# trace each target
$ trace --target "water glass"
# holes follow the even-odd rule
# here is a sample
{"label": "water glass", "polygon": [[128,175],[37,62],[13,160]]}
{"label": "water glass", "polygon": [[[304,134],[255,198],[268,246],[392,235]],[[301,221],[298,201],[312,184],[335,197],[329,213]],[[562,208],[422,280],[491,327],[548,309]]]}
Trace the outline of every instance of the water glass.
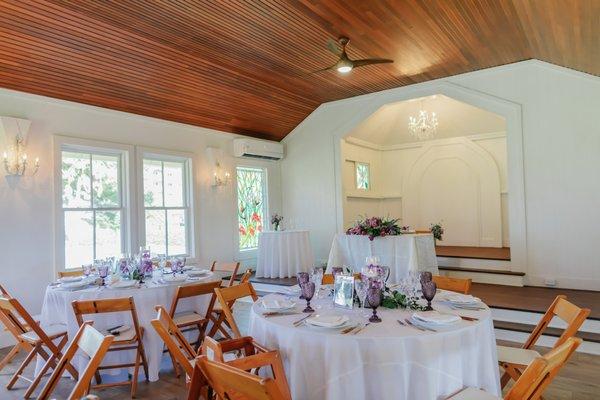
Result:
{"label": "water glass", "polygon": [[315,292],[315,283],[313,282],[306,282],[300,285],[302,297],[307,301],[307,305],[303,312],[310,312],[310,313],[314,312],[310,305],[310,301],[312,298]]}
{"label": "water glass", "polygon": [[433,299],[435,296],[437,288],[435,282],[431,281],[427,281],[429,282],[422,282],[421,284],[423,295],[428,304],[427,305],[426,311],[430,311],[433,310],[431,303]]}
{"label": "water glass", "polygon": [[102,286],[105,286],[105,279],[108,275],[109,267],[110,266],[106,263],[101,265],[98,267],[98,273],[100,278],[102,278]]}

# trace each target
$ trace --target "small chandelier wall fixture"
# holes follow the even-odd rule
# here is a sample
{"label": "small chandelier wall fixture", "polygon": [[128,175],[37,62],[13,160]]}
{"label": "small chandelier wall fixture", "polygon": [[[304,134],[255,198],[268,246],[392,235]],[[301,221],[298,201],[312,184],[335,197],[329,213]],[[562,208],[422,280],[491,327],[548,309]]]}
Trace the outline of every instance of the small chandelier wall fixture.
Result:
{"label": "small chandelier wall fixture", "polygon": [[423,101],[421,101],[421,105],[419,113],[417,117],[409,116],[408,129],[412,136],[419,140],[428,140],[433,138],[437,132],[438,120],[435,112],[428,112],[423,109]]}
{"label": "small chandelier wall fixture", "polygon": [[11,143],[11,138],[14,137],[13,144],[2,153],[4,167],[7,177],[11,177],[32,176],[36,174],[39,168],[39,158],[35,158],[32,166],[25,148],[25,138],[31,122],[27,120],[8,117],[0,117],[1,128],[4,132],[7,143]]}

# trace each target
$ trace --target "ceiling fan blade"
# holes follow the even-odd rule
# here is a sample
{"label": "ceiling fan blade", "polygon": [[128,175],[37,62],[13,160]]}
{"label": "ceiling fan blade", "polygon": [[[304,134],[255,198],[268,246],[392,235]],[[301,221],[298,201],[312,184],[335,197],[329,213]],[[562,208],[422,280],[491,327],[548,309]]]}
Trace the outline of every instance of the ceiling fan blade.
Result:
{"label": "ceiling fan blade", "polygon": [[342,54],[342,50],[338,43],[337,43],[331,39],[328,39],[327,43],[327,47],[329,51],[330,51],[336,55],[340,56]]}
{"label": "ceiling fan blade", "polygon": [[377,59],[373,58],[375,59],[370,59],[352,60],[353,66],[354,68],[375,64],[393,63],[395,61],[388,59]]}
{"label": "ceiling fan blade", "polygon": [[318,73],[330,70],[334,70],[335,69],[335,65],[321,69],[308,72],[311,74]]}

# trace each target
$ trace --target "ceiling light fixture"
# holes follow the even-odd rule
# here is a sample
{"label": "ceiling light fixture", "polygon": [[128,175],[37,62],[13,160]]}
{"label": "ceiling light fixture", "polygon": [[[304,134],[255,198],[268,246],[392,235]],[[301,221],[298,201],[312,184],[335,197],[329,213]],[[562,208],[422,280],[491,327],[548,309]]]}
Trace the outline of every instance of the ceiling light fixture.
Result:
{"label": "ceiling light fixture", "polygon": [[421,105],[419,113],[417,117],[409,117],[408,128],[412,136],[419,140],[428,140],[433,138],[437,132],[438,120],[435,112],[428,112],[423,109],[423,101],[421,101]]}

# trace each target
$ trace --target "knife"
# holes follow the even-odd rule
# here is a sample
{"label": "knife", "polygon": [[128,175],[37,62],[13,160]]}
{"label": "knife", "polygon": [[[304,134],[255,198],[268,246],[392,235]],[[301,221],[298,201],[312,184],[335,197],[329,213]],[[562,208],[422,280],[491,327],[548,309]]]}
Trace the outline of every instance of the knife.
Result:
{"label": "knife", "polygon": [[355,335],[360,332],[364,329],[369,325],[370,325],[370,322],[367,323],[358,329],[352,332],[353,335]]}
{"label": "knife", "polygon": [[312,316],[312,313],[309,313],[308,315],[298,320],[293,322],[293,325],[297,327],[299,325],[305,320],[311,316]]}

